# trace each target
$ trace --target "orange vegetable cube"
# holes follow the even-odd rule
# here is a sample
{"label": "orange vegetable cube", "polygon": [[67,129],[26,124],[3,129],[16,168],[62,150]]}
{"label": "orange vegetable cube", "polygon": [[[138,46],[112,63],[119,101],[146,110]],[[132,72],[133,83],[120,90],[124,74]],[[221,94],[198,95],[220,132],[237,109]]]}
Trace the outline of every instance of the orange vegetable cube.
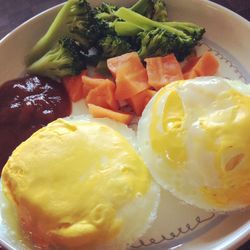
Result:
{"label": "orange vegetable cube", "polygon": [[128,100],[134,111],[138,116],[142,116],[141,115],[145,107],[150,100],[156,92],[156,91],[148,89],[145,90],[139,93],[132,97]]}
{"label": "orange vegetable cube", "polygon": [[76,102],[83,98],[83,87],[82,76],[86,75],[87,71],[85,69],[81,74],[74,76],[67,76],[62,79],[62,80],[67,91],[72,102]]}
{"label": "orange vegetable cube", "polygon": [[[197,59],[199,60],[194,59],[193,58],[194,61],[189,64],[191,65],[187,66],[186,66],[185,70],[187,70],[184,74],[184,78],[187,79],[192,79],[199,76],[208,76],[215,75],[218,70],[219,66],[219,63],[216,57],[210,51],[206,51],[202,56]],[[189,63],[188,61],[187,64]],[[195,61],[196,60],[196,64]]]}
{"label": "orange vegetable cube", "polygon": [[93,104],[88,104],[90,115],[91,113],[93,117],[98,118],[109,118],[118,122],[125,123],[123,124],[128,124],[132,121],[133,117],[133,115],[131,114],[124,113],[113,111],[109,109],[104,108],[99,106],[97,106]]}
{"label": "orange vegetable cube", "polygon": [[86,98],[87,105],[88,104],[95,104],[95,105],[114,110],[118,110],[118,103],[115,98],[115,83],[108,79],[106,79],[104,83],[104,80],[103,83],[99,84],[97,87],[90,90]]}
{"label": "orange vegetable cube", "polygon": [[154,89],[158,90],[162,87],[170,83],[171,82],[178,80],[182,80],[183,78],[181,67],[174,54],[172,54],[162,57],[157,57],[147,58],[145,59],[146,63],[146,67],[148,76],[148,81],[149,85],[153,87]]}
{"label": "orange vegetable cube", "polygon": [[210,76],[215,75],[218,70],[219,66],[219,63],[216,57],[209,51],[208,51],[204,53],[195,65],[194,67],[196,72],[198,76]]}
{"label": "orange vegetable cube", "polygon": [[188,72],[193,68],[200,58],[200,56],[198,57],[194,55],[193,56],[189,56],[187,59],[187,60],[182,68],[183,75],[184,74]]}
{"label": "orange vegetable cube", "polygon": [[137,53],[135,52],[132,52],[124,54],[123,55],[111,58],[107,60],[107,65],[114,78],[116,77],[117,71],[119,67],[120,66],[124,63],[128,61],[132,63],[130,64],[136,65],[140,63],[140,59]]}
{"label": "orange vegetable cube", "polygon": [[107,81],[111,81],[109,79],[93,78],[85,75],[83,76],[82,77],[83,86],[82,84],[83,92],[83,96],[84,98],[88,95],[89,91],[105,83],[107,83]]}

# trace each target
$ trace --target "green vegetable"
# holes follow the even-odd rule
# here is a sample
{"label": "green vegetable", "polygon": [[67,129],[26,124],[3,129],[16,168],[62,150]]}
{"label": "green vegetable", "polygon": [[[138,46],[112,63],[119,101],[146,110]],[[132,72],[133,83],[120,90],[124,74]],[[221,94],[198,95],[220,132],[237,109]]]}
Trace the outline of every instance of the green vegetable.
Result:
{"label": "green vegetable", "polygon": [[[158,22],[145,17],[125,7],[121,7],[116,13],[117,17],[118,17],[144,31],[138,33],[138,42],[140,46],[139,54],[142,59],[146,57],[155,56],[161,55],[162,56],[169,53],[174,53],[179,60],[183,60],[191,51],[197,44],[202,37],[205,31],[205,29],[197,25],[191,23],[181,22]],[[123,35],[130,36],[124,32],[123,31]]]}
{"label": "green vegetable", "polygon": [[68,0],[59,12],[55,19],[44,36],[40,39],[32,49],[28,56],[27,61],[28,64],[32,63],[36,60],[42,56],[48,51],[57,43],[60,38],[67,37],[72,38],[80,43],[85,52],[94,45],[100,33],[98,24],[96,26],[96,21],[93,13],[90,6],[86,0]]}
{"label": "green vegetable", "polygon": [[138,53],[141,58],[145,58],[151,56],[160,56],[168,54],[173,52],[172,49],[175,46],[176,42],[176,37],[169,32],[163,29],[158,28],[152,29],[154,30],[140,32],[138,35],[138,39],[140,43],[140,48],[138,52]]}
{"label": "green vegetable", "polygon": [[27,70],[29,74],[35,74],[45,76],[52,78],[60,78],[68,75],[72,75],[79,74],[84,67],[85,69],[85,56],[82,51],[80,46],[73,40],[69,38],[64,38],[59,40],[55,47],[49,51],[42,57],[38,60],[29,66]]}
{"label": "green vegetable", "polygon": [[100,50],[101,50],[102,56],[104,58],[109,58],[121,55],[130,51],[131,51],[131,45],[124,39],[115,35],[107,35],[102,39],[100,40],[98,45]]}
{"label": "green vegetable", "polygon": [[[132,50],[137,50],[138,48],[137,35],[141,30],[138,26],[120,19],[115,13],[120,9],[116,6],[108,3],[103,3],[94,9],[95,14],[95,18],[98,20],[100,29],[104,35],[99,42],[97,46],[102,56],[100,58],[102,59],[121,55],[122,54],[130,52]],[[136,12],[142,15],[157,19],[161,19],[162,21],[166,21],[167,13],[165,4],[163,0],[139,0],[132,6],[130,8],[131,11]]]}
{"label": "green vegetable", "polygon": [[164,22],[167,21],[167,17],[168,17],[166,5],[164,1],[165,0],[139,0],[129,9],[140,14],[153,20]]}
{"label": "green vegetable", "polygon": [[154,3],[154,10],[152,15],[151,18],[153,20],[161,22],[164,22],[168,20],[168,15],[166,5],[164,1],[162,0],[155,0]]}
{"label": "green vegetable", "polygon": [[32,49],[28,56],[27,64],[31,66],[27,68],[30,73],[44,75],[54,78],[62,77],[66,75],[73,75],[78,73],[87,65],[98,65],[98,62],[132,51],[137,51],[142,59],[153,56],[162,56],[173,52],[179,60],[184,59],[202,37],[205,29],[194,24],[183,22],[167,22],[168,16],[164,0],[138,0],[131,8],[120,7],[107,3],[103,3],[92,10],[87,0],[68,0],[58,14],[46,33],[37,43]]}
{"label": "green vegetable", "polygon": [[118,9],[118,7],[114,5],[108,3],[104,3],[104,1],[102,4],[94,9],[95,16],[97,19],[112,25],[112,21],[113,22],[118,19],[115,13]]}
{"label": "green vegetable", "polygon": [[94,9],[95,17],[98,21],[99,29],[103,31],[102,32],[103,36],[100,39],[97,44],[97,48],[100,60],[102,60],[108,58],[117,56],[128,52],[132,50],[131,45],[126,37],[124,37],[118,36],[115,30],[114,26],[116,22],[119,22],[119,19],[115,14],[118,9],[118,7],[111,4],[106,3],[102,3],[102,4]]}
{"label": "green vegetable", "polygon": [[131,10],[140,14],[146,17],[151,18],[152,18],[153,13],[154,9],[154,5],[153,0],[138,0],[134,5],[130,7],[130,11]]}

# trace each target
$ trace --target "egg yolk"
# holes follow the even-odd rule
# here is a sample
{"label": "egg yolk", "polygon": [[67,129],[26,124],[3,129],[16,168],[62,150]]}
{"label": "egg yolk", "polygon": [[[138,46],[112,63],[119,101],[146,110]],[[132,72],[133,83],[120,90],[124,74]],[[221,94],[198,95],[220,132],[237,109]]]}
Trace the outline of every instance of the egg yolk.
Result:
{"label": "egg yolk", "polygon": [[24,230],[30,232],[34,243],[43,247],[56,245],[70,247],[81,247],[88,250],[92,247],[113,239],[120,233],[124,221],[119,216],[120,209],[138,196],[143,195],[147,192],[151,183],[151,178],[142,160],[132,146],[120,133],[105,125],[93,122],[70,122],[59,119],[37,132],[29,139],[18,147],[13,153],[3,170],[2,176],[4,192],[15,204]]}
{"label": "egg yolk", "polygon": [[170,90],[163,108],[163,110],[159,110],[159,104],[162,99],[162,95],[167,91],[162,91],[157,97],[153,105],[152,118],[151,122],[150,129],[151,142],[153,150],[159,154],[162,159],[166,160],[169,165],[174,167],[178,166],[182,166],[186,159],[185,140],[185,130],[183,126],[186,118],[184,109],[181,98],[175,89]]}
{"label": "egg yolk", "polygon": [[[214,165],[217,171],[222,187],[203,187],[202,189],[208,199],[220,206],[233,202],[237,202],[245,204],[250,204],[250,173],[249,169],[250,163],[250,159],[249,155],[250,149],[250,137],[249,133],[250,121],[250,97],[242,94],[234,89],[231,89],[220,94],[213,104],[216,110],[208,115],[199,119],[199,123],[203,131],[205,131],[203,139],[205,148],[214,153]],[[221,109],[222,103],[228,100],[232,102],[231,106],[227,108]]]}

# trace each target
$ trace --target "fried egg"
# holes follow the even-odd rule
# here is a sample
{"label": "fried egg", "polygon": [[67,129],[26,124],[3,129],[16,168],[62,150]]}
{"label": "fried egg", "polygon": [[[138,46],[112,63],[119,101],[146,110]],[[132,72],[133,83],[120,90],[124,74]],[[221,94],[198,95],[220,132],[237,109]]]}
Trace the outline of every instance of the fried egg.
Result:
{"label": "fried egg", "polygon": [[138,141],[140,150],[143,157],[156,181],[165,189],[171,192],[180,199],[188,203],[207,210],[228,211],[248,207],[250,203],[250,87],[242,82],[212,77],[205,77],[190,80],[174,82],[161,89],[152,99],[145,109],[138,125]]}
{"label": "fried egg", "polygon": [[[8,201],[2,200],[7,206],[12,206],[16,212],[19,224],[23,232],[22,236],[15,234],[19,239],[23,239],[21,243],[10,236],[9,243],[18,249],[22,249],[23,245],[28,244],[38,248],[73,249],[89,250],[96,249],[108,250],[117,249],[124,249],[147,230],[156,217],[160,196],[159,186],[154,182],[144,162],[137,152],[134,131],[125,126],[107,119],[94,119],[87,116],[82,116],[77,118],[67,119],[58,119],[35,133],[15,150],[3,169],[2,176],[3,191]],[[14,231],[19,231],[5,221],[1,226],[5,224]]]}

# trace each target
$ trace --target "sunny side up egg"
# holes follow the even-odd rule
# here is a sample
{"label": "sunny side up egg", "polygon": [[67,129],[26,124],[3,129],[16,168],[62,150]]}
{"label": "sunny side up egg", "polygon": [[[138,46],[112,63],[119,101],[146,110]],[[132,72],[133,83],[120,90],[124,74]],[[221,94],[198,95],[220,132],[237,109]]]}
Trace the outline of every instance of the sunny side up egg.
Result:
{"label": "sunny side up egg", "polygon": [[[50,248],[91,250],[96,249],[124,249],[147,230],[156,217],[160,197],[159,187],[153,181],[149,172],[135,147],[135,135],[133,131],[124,125],[105,119],[95,119],[84,116],[79,118],[69,119],[58,119],[35,133],[15,150],[5,166],[2,173],[3,190],[7,198],[16,210],[21,225],[26,235],[31,236],[31,243],[25,243],[25,236],[17,237],[23,239],[23,244],[27,244],[45,249]],[[21,244],[12,237],[11,244],[22,250]]]}
{"label": "sunny side up egg", "polygon": [[160,90],[152,99],[144,111],[138,126],[138,140],[141,153],[156,181],[164,188],[170,191],[181,200],[207,210],[228,211],[243,208],[250,205],[250,92],[250,86],[238,81],[233,81],[221,78],[206,77],[172,83]]}

